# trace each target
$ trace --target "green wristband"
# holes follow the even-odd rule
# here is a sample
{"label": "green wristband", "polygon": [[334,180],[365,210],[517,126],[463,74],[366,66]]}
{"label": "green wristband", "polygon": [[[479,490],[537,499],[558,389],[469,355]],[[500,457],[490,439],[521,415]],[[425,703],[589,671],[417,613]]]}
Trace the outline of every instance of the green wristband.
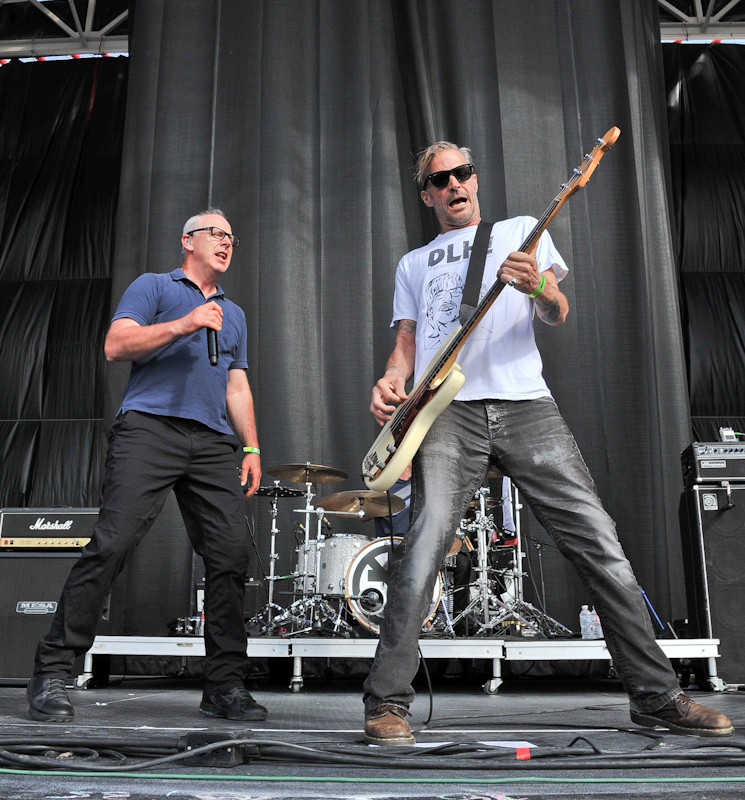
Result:
{"label": "green wristband", "polygon": [[243,448],[243,452],[246,453],[253,453],[259,455],[260,455],[260,449],[255,447],[245,446]]}
{"label": "green wristband", "polygon": [[533,292],[528,295],[530,298],[534,298],[538,296],[543,290],[545,286],[545,275],[541,274],[541,278],[539,283],[537,287]]}

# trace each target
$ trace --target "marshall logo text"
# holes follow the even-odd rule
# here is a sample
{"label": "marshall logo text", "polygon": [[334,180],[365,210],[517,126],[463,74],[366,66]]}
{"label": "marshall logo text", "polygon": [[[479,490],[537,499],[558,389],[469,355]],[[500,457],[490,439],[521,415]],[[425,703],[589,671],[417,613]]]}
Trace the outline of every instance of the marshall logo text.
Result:
{"label": "marshall logo text", "polygon": [[57,519],[53,522],[49,522],[43,517],[39,517],[35,523],[29,526],[29,530],[35,531],[48,530],[63,530],[65,531],[70,530],[73,524],[73,520],[67,520],[61,523]]}

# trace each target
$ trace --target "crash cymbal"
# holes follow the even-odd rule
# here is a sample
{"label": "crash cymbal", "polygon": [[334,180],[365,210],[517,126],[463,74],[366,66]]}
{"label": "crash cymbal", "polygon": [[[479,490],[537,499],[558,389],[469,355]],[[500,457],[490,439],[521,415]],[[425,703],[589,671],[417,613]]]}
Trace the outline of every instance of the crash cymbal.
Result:
{"label": "crash cymbal", "polygon": [[[363,520],[386,516],[388,512],[388,500],[385,492],[376,492],[369,490],[355,490],[351,491],[341,492],[324,497],[318,499],[318,505],[326,510],[350,513],[364,512]],[[397,513],[405,509],[405,501],[396,495],[391,495],[391,513]]]}
{"label": "crash cymbal", "polygon": [[267,469],[268,474],[281,480],[300,483],[310,483],[314,484],[336,482],[347,479],[348,475],[344,471],[322,465],[307,463],[303,464],[289,464],[277,465]]}
{"label": "crash cymbal", "polygon": [[305,493],[302,490],[289,487],[274,485],[276,486],[260,486],[256,493],[257,496],[263,496],[281,498],[296,497],[301,496]]}

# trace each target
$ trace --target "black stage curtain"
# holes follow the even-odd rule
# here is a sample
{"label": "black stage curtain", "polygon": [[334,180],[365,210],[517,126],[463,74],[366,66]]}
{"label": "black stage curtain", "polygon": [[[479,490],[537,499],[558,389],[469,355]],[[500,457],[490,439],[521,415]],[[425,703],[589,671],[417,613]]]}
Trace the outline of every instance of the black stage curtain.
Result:
{"label": "black stage curtain", "polygon": [[[679,455],[691,435],[666,176],[667,136],[656,0],[533,0],[528,14],[522,0],[356,0],[352,3],[329,0],[194,0],[184,4],[152,0],[138,4],[131,44],[131,65],[111,303],[143,271],[169,271],[180,264],[179,236],[186,217],[210,204],[222,207],[243,240],[224,283],[228,294],[245,309],[249,322],[250,379],[256,396],[263,466],[309,461],[345,469],[350,480],[320,487],[321,494],[361,487],[360,462],[377,429],[368,412],[370,388],[381,373],[395,337],[389,327],[396,261],[435,233],[434,219],[421,204],[412,177],[413,153],[435,138],[448,138],[473,147],[485,217],[540,213],[597,137],[616,124],[623,134],[582,193],[572,200],[550,229],[573,271],[563,285],[573,311],[560,330],[537,324],[549,383],[579,443],[639,578],[663,620],[685,615],[677,514],[680,479]],[[586,596],[572,570],[555,551],[543,551],[549,613],[571,626]],[[297,502],[281,501],[280,573],[292,567]],[[267,501],[250,502],[265,567],[269,524]],[[110,419],[119,401],[127,369],[110,369],[106,416]],[[339,522],[336,531],[373,533],[359,522]],[[529,535],[546,538],[530,519]]]}
{"label": "black stage curtain", "polygon": [[665,45],[663,49],[670,136],[671,161],[683,299],[685,341],[689,375],[691,409],[694,438],[700,441],[718,441],[720,425],[745,432],[745,103],[742,88],[745,84],[745,46],[715,45]]}
{"label": "black stage curtain", "polygon": [[42,507],[56,505],[97,506],[105,447],[103,412],[105,361],[101,346],[108,323],[111,289],[111,274],[127,82],[127,59],[100,59],[27,64],[14,61],[0,70],[0,348],[0,506]]}

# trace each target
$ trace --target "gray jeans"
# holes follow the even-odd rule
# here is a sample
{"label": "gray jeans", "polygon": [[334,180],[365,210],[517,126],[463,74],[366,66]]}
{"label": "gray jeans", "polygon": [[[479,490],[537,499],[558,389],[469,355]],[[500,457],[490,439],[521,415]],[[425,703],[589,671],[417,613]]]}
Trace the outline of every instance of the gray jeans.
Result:
{"label": "gray jeans", "polygon": [[514,482],[535,515],[577,571],[601,619],[606,643],[634,711],[656,711],[681,692],[676,674],[656,642],[649,616],[632,570],[617,538],[615,525],[602,506],[591,477],[573,437],[551,397],[524,401],[454,401],[432,425],[414,460],[411,528],[393,556],[384,620],[372,669],[364,684],[366,711],[386,702],[406,707],[415,699],[411,683],[418,669],[418,639],[439,569],[469,502],[482,483],[490,463],[494,463]]}

